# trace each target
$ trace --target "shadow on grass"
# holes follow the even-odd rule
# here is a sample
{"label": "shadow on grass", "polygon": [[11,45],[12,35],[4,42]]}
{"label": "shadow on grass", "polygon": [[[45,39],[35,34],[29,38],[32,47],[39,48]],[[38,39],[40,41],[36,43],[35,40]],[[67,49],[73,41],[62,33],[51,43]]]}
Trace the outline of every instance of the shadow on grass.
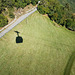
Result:
{"label": "shadow on grass", "polygon": [[13,31],[17,33],[16,42],[17,43],[23,43],[23,38],[20,36],[19,35],[20,32],[17,31]]}
{"label": "shadow on grass", "polygon": [[70,75],[71,70],[73,63],[75,59],[75,52],[73,52],[71,56],[72,57],[70,57],[65,69],[64,75]]}

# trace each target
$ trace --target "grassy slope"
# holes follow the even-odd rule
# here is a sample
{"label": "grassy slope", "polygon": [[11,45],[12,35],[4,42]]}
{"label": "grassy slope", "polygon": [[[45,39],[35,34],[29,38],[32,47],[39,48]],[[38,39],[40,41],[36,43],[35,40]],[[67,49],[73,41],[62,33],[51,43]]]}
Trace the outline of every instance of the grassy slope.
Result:
{"label": "grassy slope", "polygon": [[[38,12],[36,12],[30,16],[19,24],[19,25],[14,28],[3,37],[0,40],[0,75],[62,75],[64,74],[64,70],[73,51],[75,51],[75,32],[72,32],[64,28],[60,28],[53,26],[53,25],[50,21],[48,17],[40,15]],[[23,43],[19,44],[16,44],[15,40],[17,35],[16,36],[15,30],[20,32],[20,37],[21,35],[23,39]],[[74,66],[72,69],[73,73],[70,74],[73,75],[75,74],[74,70]]]}

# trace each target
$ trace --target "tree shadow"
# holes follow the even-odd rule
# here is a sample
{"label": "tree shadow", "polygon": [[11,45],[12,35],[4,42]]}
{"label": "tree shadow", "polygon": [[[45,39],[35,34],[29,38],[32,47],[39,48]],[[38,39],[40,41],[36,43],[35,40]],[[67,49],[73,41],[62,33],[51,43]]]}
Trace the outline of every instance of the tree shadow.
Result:
{"label": "tree shadow", "polygon": [[20,32],[16,31],[13,32],[17,33],[16,42],[17,43],[23,43],[23,38],[20,36],[19,35]]}
{"label": "tree shadow", "polygon": [[70,57],[65,69],[64,74],[65,75],[70,75],[71,69],[73,65],[73,63],[75,59],[75,53],[74,51]]}

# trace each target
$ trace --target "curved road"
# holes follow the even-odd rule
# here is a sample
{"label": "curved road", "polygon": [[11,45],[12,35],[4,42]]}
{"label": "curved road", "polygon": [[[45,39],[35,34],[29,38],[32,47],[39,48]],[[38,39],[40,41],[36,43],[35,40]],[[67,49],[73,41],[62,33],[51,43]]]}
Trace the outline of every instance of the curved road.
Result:
{"label": "curved road", "polygon": [[34,9],[34,10],[24,15],[17,19],[17,21],[11,25],[6,29],[0,33],[0,39],[2,37],[13,28],[26,18],[30,15],[36,11],[37,11],[37,8]]}

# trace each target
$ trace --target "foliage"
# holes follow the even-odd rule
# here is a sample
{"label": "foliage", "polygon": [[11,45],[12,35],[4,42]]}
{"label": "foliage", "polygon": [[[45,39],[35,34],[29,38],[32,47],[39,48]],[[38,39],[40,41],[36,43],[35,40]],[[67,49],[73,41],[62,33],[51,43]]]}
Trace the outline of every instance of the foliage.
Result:
{"label": "foliage", "polygon": [[41,14],[45,14],[46,12],[45,13],[43,5],[39,5],[41,6],[38,6],[38,10]]}
{"label": "foliage", "polygon": [[11,12],[9,12],[9,17],[11,18],[15,18],[15,15]]}
{"label": "foliage", "polygon": [[75,14],[75,0],[58,0],[62,5],[66,5],[64,4],[68,3],[73,13],[74,12]]}
{"label": "foliage", "polygon": [[6,17],[2,14],[0,14],[0,27],[2,27],[8,24],[8,21]]}
{"label": "foliage", "polygon": [[74,21],[71,19],[67,19],[66,25],[66,29],[67,28],[71,30],[75,30],[75,21]]}
{"label": "foliage", "polygon": [[35,7],[36,3],[34,0],[32,3]]}
{"label": "foliage", "polygon": [[28,6],[31,2],[31,0],[25,0],[25,1],[27,4]]}
{"label": "foliage", "polygon": [[[68,19],[75,19],[75,18],[72,14],[70,7],[70,6],[67,2],[64,6],[60,4],[58,0],[41,0],[40,4],[38,6],[38,11],[42,14],[48,14],[49,18],[52,20],[53,20],[59,24],[66,27],[67,28],[71,28],[71,30],[75,30],[74,25],[74,20],[72,20],[71,24],[70,22],[69,24],[70,20],[69,22]],[[73,23],[73,24],[72,25],[72,23]]]}

